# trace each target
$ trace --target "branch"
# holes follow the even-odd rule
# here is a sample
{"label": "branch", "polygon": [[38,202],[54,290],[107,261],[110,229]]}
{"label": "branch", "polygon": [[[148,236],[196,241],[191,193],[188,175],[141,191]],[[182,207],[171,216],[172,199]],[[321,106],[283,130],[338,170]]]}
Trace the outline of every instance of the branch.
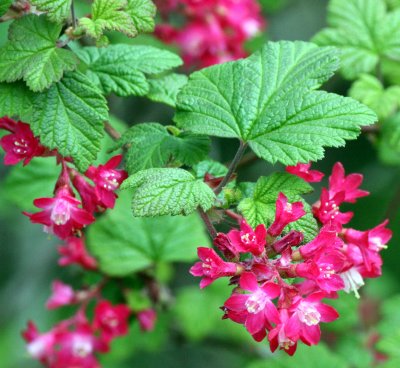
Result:
{"label": "branch", "polygon": [[367,134],[376,134],[380,132],[380,126],[376,124],[372,124],[374,125],[367,126],[363,126],[361,129],[362,133]]}
{"label": "branch", "polygon": [[72,25],[74,29],[77,27],[76,16],[75,14],[74,1],[71,2],[71,7],[70,9],[71,11]]}
{"label": "branch", "polygon": [[238,150],[235,155],[235,156],[230,165],[227,173],[221,182],[214,191],[215,195],[218,195],[230,180],[238,165],[247,147],[247,144],[241,141],[240,140],[240,144]]}
{"label": "branch", "polygon": [[209,233],[212,239],[216,238],[217,234],[217,232],[209,217],[205,211],[200,207],[198,208],[198,212],[201,218],[206,226]]}
{"label": "branch", "polygon": [[104,128],[106,132],[113,140],[117,140],[121,138],[121,134],[107,121],[105,121],[104,124]]}

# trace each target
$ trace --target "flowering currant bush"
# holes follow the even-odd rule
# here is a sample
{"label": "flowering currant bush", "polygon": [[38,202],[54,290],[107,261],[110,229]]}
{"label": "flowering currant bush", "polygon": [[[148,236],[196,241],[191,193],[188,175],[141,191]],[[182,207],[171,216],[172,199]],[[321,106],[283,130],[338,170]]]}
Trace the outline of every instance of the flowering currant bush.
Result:
{"label": "flowering currant bush", "polygon": [[[160,321],[161,329],[182,338],[179,323],[166,326],[165,316],[194,318],[195,302],[224,279],[226,286],[216,297],[219,317],[242,325],[255,341],[293,356],[302,344],[315,346],[321,342],[321,322],[330,327],[347,316],[333,303],[360,297],[360,289],[368,279],[382,276],[382,253],[393,235],[385,216],[374,228],[353,229],[351,222],[356,215],[347,207],[369,195],[361,173],[346,173],[341,162],[335,162],[323,188],[319,186],[326,174],[314,169],[314,163],[324,157],[325,149],[341,147],[364,131],[377,145],[383,158],[396,156],[397,129],[392,137],[387,131],[397,118],[398,88],[384,91],[385,81],[391,81],[388,63],[398,61],[399,37],[378,48],[365,41],[353,27],[363,25],[370,0],[332,0],[330,4],[330,27],[315,35],[314,43],[299,41],[265,42],[253,55],[246,55],[245,42],[266,28],[259,2],[230,0],[206,1],[97,0],[78,8],[79,1],[16,0],[0,4],[0,19],[7,23],[7,39],[0,47],[0,145],[4,153],[3,164],[10,167],[5,186],[22,208],[25,221],[41,227],[49,239],[58,239],[59,266],[67,267],[76,278],[72,283],[58,278],[50,282],[52,293],[44,304],[49,311],[61,311],[59,321],[47,328],[30,320],[22,333],[28,355],[48,368],[100,368],[121,340],[140,345],[142,337],[131,338],[135,328],[150,335]],[[126,124],[112,115],[114,98],[136,96],[167,105],[175,112],[171,121]],[[200,289],[189,295],[188,310],[179,305],[183,298],[172,279],[172,262],[194,262],[188,273],[200,279]],[[375,1],[375,27],[373,42],[386,41],[400,21],[398,10],[387,10],[384,0]],[[319,88],[339,70],[346,79],[356,79],[348,98]],[[242,181],[240,167],[256,159],[271,164],[271,175],[259,176],[256,182]],[[150,32],[165,43],[178,45],[183,58],[164,48],[126,42],[127,38]],[[217,162],[211,148],[217,145],[216,137],[229,139],[236,153],[228,164]],[[388,359],[379,349],[380,333],[373,332],[365,344],[375,363]],[[315,190],[311,183],[319,189],[311,205],[304,197]],[[379,54],[369,59],[360,51],[368,48]],[[391,152],[382,151],[382,142],[390,140]],[[189,75],[173,71],[184,64],[184,71],[195,70]],[[348,11],[360,22],[348,24]],[[206,313],[215,313],[206,298]],[[349,28],[357,41],[350,40]],[[159,24],[155,27],[157,7]]]}

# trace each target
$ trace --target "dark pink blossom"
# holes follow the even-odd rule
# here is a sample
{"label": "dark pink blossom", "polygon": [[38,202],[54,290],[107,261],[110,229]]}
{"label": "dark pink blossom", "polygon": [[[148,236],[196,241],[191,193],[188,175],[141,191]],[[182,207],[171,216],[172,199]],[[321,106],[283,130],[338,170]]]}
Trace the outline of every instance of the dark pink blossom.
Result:
{"label": "dark pink blossom", "polygon": [[343,246],[343,241],[338,237],[336,232],[332,230],[327,227],[323,227],[318,234],[313,240],[299,248],[299,252],[303,258],[307,259],[312,257],[319,253],[326,251],[330,251],[335,249],[339,249]]}
{"label": "dark pink blossom", "polygon": [[122,155],[118,155],[111,158],[107,163],[103,165],[99,165],[98,167],[90,166],[86,172],[86,176],[92,180],[95,184],[95,192],[99,201],[103,207],[108,208],[112,208],[114,207],[117,196],[114,192],[128,176],[127,172],[124,170],[118,170],[116,169],[122,160]]}
{"label": "dark pink blossom", "polygon": [[278,240],[273,243],[272,247],[276,253],[281,253],[290,248],[298,245],[303,241],[304,237],[303,233],[300,232],[295,230],[293,230]]}
{"label": "dark pink blossom", "polygon": [[82,207],[90,213],[94,213],[98,209],[99,201],[95,191],[95,187],[91,185],[87,182],[83,176],[76,172],[72,180],[74,186],[77,190],[81,198],[82,202]]}
{"label": "dark pink blossom", "polygon": [[65,241],[65,245],[58,248],[62,257],[58,261],[59,265],[64,266],[71,264],[78,264],[84,268],[89,270],[93,270],[97,268],[97,262],[94,258],[90,256],[85,247],[84,238],[68,237]]}
{"label": "dark pink blossom", "polygon": [[295,175],[301,178],[307,182],[320,182],[324,176],[325,175],[321,172],[316,170],[310,170],[311,164],[311,163],[306,164],[300,163],[296,164],[298,165],[292,166],[287,166],[285,170],[289,173],[293,175]]}
{"label": "dark pink blossom", "polygon": [[253,335],[266,328],[269,327],[271,322],[275,323],[279,323],[279,314],[272,300],[280,295],[280,287],[276,284],[272,282],[266,282],[260,286],[255,275],[249,272],[244,272],[240,278],[240,286],[243,290],[251,292],[248,294],[233,293],[224,304],[225,308],[243,316],[244,324],[249,333]]}
{"label": "dark pink blossom", "polygon": [[56,279],[52,284],[52,293],[51,297],[47,300],[46,307],[49,309],[54,309],[58,308],[62,306],[71,304],[75,302],[75,295],[74,291],[72,287]]}
{"label": "dark pink blossom", "polygon": [[270,330],[268,334],[268,339],[270,343],[270,348],[273,353],[279,346],[279,350],[284,350],[288,355],[292,356],[295,352],[297,348],[297,338],[289,338],[286,333],[286,326],[289,320],[289,311],[285,308],[279,309],[280,316],[280,320],[275,327]]}
{"label": "dark pink blossom", "polygon": [[142,310],[138,312],[137,313],[137,318],[139,322],[140,328],[141,330],[146,332],[154,330],[154,326],[157,318],[157,314],[155,310],[150,308],[148,309]]}
{"label": "dark pink blossom", "polygon": [[191,267],[190,272],[193,276],[202,277],[200,284],[200,288],[203,288],[209,285],[218,278],[226,276],[233,276],[237,274],[239,270],[239,266],[235,263],[227,262],[223,261],[213,249],[204,247],[199,247],[197,251],[198,255],[202,262],[198,262],[193,266]]}
{"label": "dark pink blossom", "polygon": [[40,143],[38,139],[34,137],[29,125],[20,121],[17,122],[7,117],[0,118],[0,129],[8,130],[11,134],[3,136],[0,140],[0,145],[5,151],[4,165],[14,165],[23,160],[23,165],[27,165],[35,156],[40,156],[45,152],[45,148]]}
{"label": "dark pink blossom", "polygon": [[109,301],[103,300],[96,305],[95,312],[94,320],[93,324],[95,329],[100,330],[102,334],[106,341],[108,341],[117,336],[121,336],[127,334],[128,330],[128,319],[130,315],[130,310],[128,306],[123,304],[115,305],[113,306]]}
{"label": "dark pink blossom", "polygon": [[73,235],[76,231],[93,222],[94,218],[89,212],[79,207],[81,202],[74,197],[72,191],[67,187],[60,187],[56,192],[54,198],[43,198],[35,199],[33,203],[37,207],[43,209],[43,211],[33,214],[23,213],[30,218],[32,223],[39,223],[45,225],[45,230],[54,234],[63,239]]}
{"label": "dark pink blossom", "polygon": [[261,224],[256,227],[255,230],[243,219],[240,224],[240,230],[233,229],[227,234],[230,241],[237,253],[245,253],[250,252],[255,255],[260,255],[264,251],[266,243],[266,236],[267,234],[265,226]]}
{"label": "dark pink blossom", "polygon": [[274,237],[280,235],[285,227],[290,223],[296,221],[307,213],[304,210],[302,202],[289,203],[287,197],[283,193],[279,193],[278,198],[276,202],[276,212],[274,221],[268,229],[268,234]]}

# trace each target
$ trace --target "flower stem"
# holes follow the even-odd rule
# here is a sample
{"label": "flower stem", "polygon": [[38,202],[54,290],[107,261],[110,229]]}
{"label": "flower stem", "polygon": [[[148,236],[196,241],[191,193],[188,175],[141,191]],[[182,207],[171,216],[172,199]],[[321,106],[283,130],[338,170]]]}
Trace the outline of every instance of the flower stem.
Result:
{"label": "flower stem", "polygon": [[121,139],[121,134],[107,121],[105,121],[104,124],[104,128],[106,132],[113,140],[118,140],[120,137]]}
{"label": "flower stem", "polygon": [[231,178],[237,167],[237,166],[241,159],[247,147],[247,144],[241,141],[240,140],[240,144],[238,150],[235,155],[235,156],[230,165],[227,173],[221,182],[214,191],[215,195],[218,195],[229,181]]}
{"label": "flower stem", "polygon": [[216,238],[217,234],[217,232],[209,217],[205,211],[200,207],[198,208],[198,212],[201,218],[206,226],[209,233],[212,239]]}

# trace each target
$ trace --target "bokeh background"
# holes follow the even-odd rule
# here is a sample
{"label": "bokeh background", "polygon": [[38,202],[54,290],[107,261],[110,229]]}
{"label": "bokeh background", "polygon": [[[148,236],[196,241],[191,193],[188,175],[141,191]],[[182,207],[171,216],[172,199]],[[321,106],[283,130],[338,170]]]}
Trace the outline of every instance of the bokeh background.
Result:
{"label": "bokeh background", "polygon": [[[276,360],[272,360],[266,343],[255,344],[242,327],[220,319],[222,313],[218,308],[227,297],[224,286],[218,283],[206,292],[199,291],[196,280],[188,275],[189,264],[182,264],[164,270],[176,296],[171,310],[161,313],[155,331],[143,336],[134,325],[129,336],[115,340],[111,353],[102,360],[104,368],[126,368],[181,367],[235,368],[246,367],[254,361],[265,359],[251,367],[272,367]],[[8,167],[0,166],[0,366],[6,368],[31,368],[40,366],[28,357],[20,333],[29,319],[35,320],[41,330],[47,330],[58,320],[68,314],[68,310],[46,312],[44,304],[49,295],[51,280],[56,278],[72,282],[80,277],[79,269],[70,268],[64,269],[57,266],[57,240],[43,233],[40,226],[32,225],[26,217],[21,215],[22,207],[29,196],[15,198],[7,185]],[[394,236],[388,249],[383,252],[384,270],[382,278],[368,281],[362,292],[368,302],[358,303],[354,297],[344,298],[339,310],[344,316],[325,335],[327,343],[339,352],[342,360],[354,359],[353,366],[367,367],[370,363],[365,356],[349,358],[365,341],[347,336],[338,343],[331,335],[350,326],[356,330],[355,336],[369,325],[359,325],[359,311],[367,311],[367,319],[379,318],[380,313],[376,306],[380,299],[393,300],[400,291],[400,254],[399,249],[400,233],[398,225],[400,218],[400,169],[382,164],[379,160],[371,137],[363,135],[356,141],[349,142],[344,149],[330,149],[326,151],[326,158],[315,165],[317,169],[329,174],[334,162],[341,161],[348,172],[360,172],[365,178],[362,188],[371,192],[370,196],[362,199],[350,209],[356,213],[350,226],[362,230],[373,227],[389,216]],[[327,0],[263,0],[264,13],[268,23],[264,40],[308,40],[325,25]],[[169,123],[174,111],[162,105],[149,102],[143,98],[114,98],[110,99],[111,113],[129,125],[144,122]],[[239,180],[254,181],[260,176],[283,168],[278,165],[273,166],[259,160],[240,168]],[[213,139],[212,157],[225,163],[233,157],[237,143],[231,140]],[[349,85],[342,78],[335,77],[325,88],[346,95]],[[155,42],[148,35],[133,41],[114,35],[114,41],[142,43]],[[4,43],[7,33],[7,24],[0,24],[0,44]],[[78,2],[78,10],[84,12],[86,4]],[[283,359],[280,364],[290,367],[294,364]],[[315,195],[308,196],[311,204],[318,196],[318,189]],[[331,367],[341,366],[332,359]],[[307,360],[307,366],[312,367],[314,363]],[[307,349],[299,359],[309,353]],[[26,203],[27,208],[31,208],[31,203]],[[256,42],[248,47],[256,47]]]}

